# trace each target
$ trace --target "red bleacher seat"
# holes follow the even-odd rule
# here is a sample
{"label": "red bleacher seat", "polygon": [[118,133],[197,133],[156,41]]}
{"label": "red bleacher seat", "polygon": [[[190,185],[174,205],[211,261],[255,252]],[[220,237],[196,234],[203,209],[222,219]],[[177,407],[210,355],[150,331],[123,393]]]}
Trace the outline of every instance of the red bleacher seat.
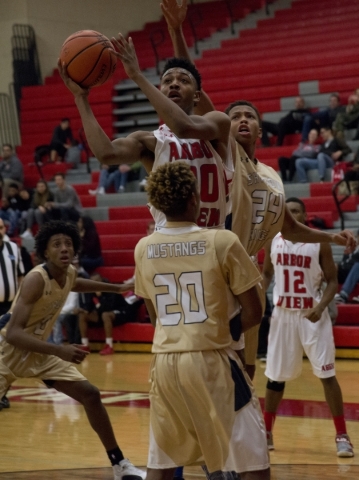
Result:
{"label": "red bleacher seat", "polygon": [[345,348],[357,348],[359,345],[359,326],[338,325],[333,327],[334,339],[336,347]]}
{"label": "red bleacher seat", "polygon": [[123,234],[121,235],[106,235],[101,237],[101,244],[102,250],[112,250],[130,249],[134,249],[139,240],[145,235],[141,234]]}
{"label": "red bleacher seat", "polygon": [[100,274],[103,277],[114,283],[120,283],[132,277],[134,273],[134,268],[131,266],[118,266],[114,267],[100,267],[96,269],[96,272]]}
{"label": "red bleacher seat", "polygon": [[109,220],[118,220],[139,219],[145,219],[148,221],[152,219],[152,216],[147,206],[134,206],[130,207],[109,207]]}
{"label": "red bleacher seat", "polygon": [[345,304],[343,305],[338,305],[338,316],[336,321],[336,325],[354,325],[359,326],[359,305],[357,304]]}
{"label": "red bleacher seat", "polygon": [[106,266],[131,266],[134,268],[135,263],[134,258],[134,249],[128,250],[123,250],[117,249],[115,250],[102,250],[102,255]]}
{"label": "red bleacher seat", "polygon": [[[118,326],[113,327],[113,341],[128,342],[152,343],[154,334],[154,329],[152,325],[147,323],[126,323],[126,324]],[[105,333],[103,328],[99,328],[88,328],[88,337],[90,341],[98,341],[105,342]]]}

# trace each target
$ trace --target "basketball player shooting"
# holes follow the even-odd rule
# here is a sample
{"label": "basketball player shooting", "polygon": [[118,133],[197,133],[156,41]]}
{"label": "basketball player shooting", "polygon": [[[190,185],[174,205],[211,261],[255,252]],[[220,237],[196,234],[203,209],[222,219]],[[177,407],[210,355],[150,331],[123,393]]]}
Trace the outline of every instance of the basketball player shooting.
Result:
{"label": "basketball player shooting", "polygon": [[88,354],[78,345],[57,345],[46,342],[49,335],[70,291],[84,292],[106,291],[116,293],[127,291],[132,285],[118,285],[77,278],[77,272],[71,263],[81,244],[79,232],[75,225],[61,221],[51,221],[43,225],[37,234],[35,247],[38,257],[45,262],[37,266],[26,275],[7,315],[11,318],[1,331],[0,356],[0,398],[17,378],[39,378],[48,386],[71,397],[83,405],[91,426],[99,437],[107,453],[113,467],[114,480],[142,480],[146,473],[134,467],[123,455],[118,445],[106,410],[101,401],[99,390],[80,373],[75,366],[81,364]]}
{"label": "basketball player shooting", "polygon": [[180,465],[207,465],[210,480],[225,479],[226,473],[234,471],[241,474],[241,480],[269,480],[270,476],[264,425],[257,397],[238,357],[230,347],[232,341],[231,329],[246,330],[261,321],[261,307],[255,286],[261,276],[234,233],[226,230],[202,229],[196,225],[200,203],[200,196],[195,178],[189,166],[183,162],[173,162],[161,166],[150,174],[147,186],[150,202],[166,216],[166,225],[155,233],[140,240],[135,251],[136,270],[135,277],[135,293],[144,298],[155,330],[152,352],[156,353],[151,367],[150,412],[150,441],[147,480],[172,480],[175,468]]}
{"label": "basketball player shooting", "polygon": [[[138,85],[149,100],[165,124],[154,132],[142,131],[135,132],[124,138],[120,138],[111,142],[98,123],[91,109],[88,98],[90,90],[82,88],[69,78],[64,64],[58,63],[60,73],[66,85],[74,95],[76,104],[79,111],[90,148],[102,164],[117,164],[141,161],[148,172],[165,163],[181,159],[191,165],[197,176],[201,193],[201,206],[197,221],[198,225],[206,227],[224,227],[227,206],[228,188],[224,171],[228,156],[230,120],[223,112],[214,111],[202,116],[193,115],[193,110],[201,95],[201,77],[196,68],[187,60],[172,58],[165,65],[159,90],[149,82],[140,70],[134,46],[131,39],[127,42],[120,33],[117,39],[112,39],[127,74]],[[156,209],[151,209],[157,226],[165,224],[165,216]]]}

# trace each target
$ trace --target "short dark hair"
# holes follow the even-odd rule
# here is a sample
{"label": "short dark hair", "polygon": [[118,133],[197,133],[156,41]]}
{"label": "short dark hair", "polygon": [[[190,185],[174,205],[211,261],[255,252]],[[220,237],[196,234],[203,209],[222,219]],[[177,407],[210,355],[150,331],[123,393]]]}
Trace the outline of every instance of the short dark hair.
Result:
{"label": "short dark hair", "polygon": [[339,103],[340,101],[340,95],[337,93],[333,93],[329,96],[332,97],[338,98],[337,99]]}
{"label": "short dark hair", "polygon": [[331,126],[327,124],[324,125],[320,128],[322,129],[333,132],[333,130]]}
{"label": "short dark hair", "polygon": [[51,237],[58,234],[62,234],[66,235],[70,237],[72,241],[75,255],[77,254],[80,248],[81,244],[81,240],[79,232],[77,227],[75,224],[60,220],[56,221],[49,221],[42,225],[37,234],[35,238],[35,251],[38,257],[42,260],[46,260],[44,255]]}
{"label": "short dark hair", "polygon": [[260,128],[262,125],[262,121],[261,116],[258,109],[257,108],[254,104],[248,101],[244,100],[239,100],[232,102],[225,110],[225,112],[228,116],[230,112],[234,107],[244,105],[244,106],[248,106],[254,110],[257,116],[258,121]]}
{"label": "short dark hair", "polygon": [[164,66],[163,71],[161,77],[162,78],[164,73],[168,70],[174,68],[182,68],[188,71],[192,74],[196,81],[198,90],[201,90],[202,87],[202,83],[201,76],[195,65],[185,58],[183,58],[173,57],[168,60]]}
{"label": "short dark hair", "polygon": [[300,204],[304,213],[306,213],[306,207],[303,201],[297,197],[291,197],[287,199],[286,198],[286,203],[290,203],[291,202]]}
{"label": "short dark hair", "polygon": [[68,117],[64,117],[61,119],[61,123],[64,122],[69,122],[70,124],[70,119]]}
{"label": "short dark hair", "polygon": [[15,183],[10,183],[8,186],[8,188],[13,188],[19,190],[19,186]]}
{"label": "short dark hair", "polygon": [[4,143],[2,146],[2,148],[7,147],[11,149],[12,151],[13,149],[13,148],[12,144],[8,143]]}
{"label": "short dark hair", "polygon": [[58,172],[54,174],[54,178],[58,176],[61,176],[64,180],[65,178],[65,177],[64,173],[60,172]]}

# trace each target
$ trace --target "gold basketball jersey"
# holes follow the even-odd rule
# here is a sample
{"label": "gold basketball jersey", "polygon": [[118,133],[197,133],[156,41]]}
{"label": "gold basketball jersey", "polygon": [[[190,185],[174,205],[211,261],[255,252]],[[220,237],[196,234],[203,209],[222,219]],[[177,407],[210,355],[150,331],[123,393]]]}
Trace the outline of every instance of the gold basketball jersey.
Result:
{"label": "gold basketball jersey", "polygon": [[[75,283],[77,275],[76,269],[71,264],[68,269],[65,286],[61,288],[55,279],[49,277],[48,271],[44,267],[44,263],[37,266],[28,273],[28,275],[41,275],[45,283],[42,297],[36,302],[24,330],[26,332],[35,336],[41,340],[47,340],[51,332],[56,319],[64,304],[68,295]],[[11,306],[10,312],[13,311],[21,291],[21,286]],[[6,337],[6,326],[1,332]]]}
{"label": "gold basketball jersey", "polygon": [[284,191],[283,184],[278,174],[270,167],[256,160],[252,161],[249,159],[241,146],[237,144],[235,170],[232,185],[232,230],[239,238],[243,246],[249,255],[256,255],[268,240],[273,239],[276,234],[281,230],[284,218],[285,204]]}
{"label": "gold basketball jersey", "polygon": [[239,304],[235,297],[257,284],[261,280],[261,276],[235,235],[229,231],[223,230],[201,229],[196,225],[184,222],[168,223],[165,228],[140,240],[135,249],[136,271],[135,280],[137,294],[152,301],[157,313],[157,322],[153,345],[153,353],[195,351],[227,348],[232,342],[229,326],[229,322],[239,311]]}

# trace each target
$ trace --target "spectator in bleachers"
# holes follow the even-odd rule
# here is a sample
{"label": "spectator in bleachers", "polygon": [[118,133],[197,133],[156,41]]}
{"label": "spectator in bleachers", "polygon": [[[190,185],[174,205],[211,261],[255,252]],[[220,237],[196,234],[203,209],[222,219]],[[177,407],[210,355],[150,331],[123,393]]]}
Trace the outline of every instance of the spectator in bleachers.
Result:
{"label": "spectator in bleachers", "polygon": [[94,190],[90,189],[89,192],[92,195],[100,194],[101,195],[106,194],[107,190],[113,185],[116,193],[121,193],[125,191],[125,187],[128,180],[130,174],[133,173],[139,172],[142,166],[142,162],[138,161],[130,165],[125,164],[119,165],[101,165],[101,167],[98,185]]}
{"label": "spectator in bleachers", "polygon": [[332,93],[329,98],[329,106],[326,108],[320,108],[317,112],[309,113],[304,117],[302,132],[302,141],[307,141],[309,132],[313,128],[320,129],[323,127],[332,127],[338,114],[345,111],[345,107],[341,105],[339,95],[336,93]]}
{"label": "spectator in bleachers", "polygon": [[353,161],[352,168],[344,172],[344,179],[348,182],[359,182],[359,149],[358,149],[354,157]]}
{"label": "spectator in bleachers", "polygon": [[17,184],[19,188],[22,188],[23,180],[24,176],[23,171],[23,166],[21,162],[15,153],[13,148],[11,144],[4,144],[2,148],[2,159],[0,162],[0,184],[2,191],[2,198],[6,198],[8,195],[8,188],[11,183]]}
{"label": "spectator in bleachers", "polygon": [[333,127],[336,137],[343,139],[344,137],[344,130],[349,129],[357,129],[355,139],[359,140],[359,89],[356,89],[354,93],[349,96],[348,103],[345,109],[345,111],[338,113],[334,122]]}
{"label": "spectator in bleachers", "polygon": [[53,191],[54,201],[48,201],[45,203],[45,207],[48,211],[48,215],[50,219],[55,220],[61,219],[65,221],[72,221],[77,222],[82,212],[82,205],[76,190],[70,185],[66,183],[64,174],[60,173],[57,173],[54,178],[56,186],[55,190]]}
{"label": "spectator in bleachers", "polygon": [[[336,303],[336,304],[340,304],[347,303],[350,295],[353,291],[359,281],[359,245],[352,253],[347,248],[344,252],[342,260],[338,266],[338,283],[342,285],[340,292],[336,294],[334,298]],[[359,295],[352,298],[353,302],[359,303]],[[357,243],[359,240],[359,229],[357,235]]]}
{"label": "spectator in bleachers", "polygon": [[66,154],[65,155],[65,162],[71,165],[71,168],[76,169],[78,168],[81,162],[81,155],[82,145],[76,139],[72,139],[71,145],[67,150]]}
{"label": "spectator in bleachers", "polygon": [[305,107],[305,100],[301,97],[296,97],[295,102],[295,109],[290,111],[287,115],[281,118],[278,124],[262,120],[262,144],[269,147],[270,143],[268,136],[268,132],[273,135],[277,136],[277,140],[276,145],[279,146],[283,145],[284,137],[289,134],[293,134],[297,132],[301,132],[303,127],[303,122],[305,115],[309,113],[309,109]]}
{"label": "spectator in bleachers", "polygon": [[9,184],[7,200],[10,208],[15,214],[14,218],[16,223],[14,224],[15,229],[19,229],[20,233],[24,232],[26,228],[26,224],[27,214],[29,209],[31,205],[32,197],[32,192],[24,188],[20,189],[16,183]]}
{"label": "spectator in bleachers", "polygon": [[[98,323],[103,322],[106,338],[106,345],[104,349],[100,351],[100,355],[108,355],[113,353],[113,346],[112,329],[114,325],[120,325],[135,320],[137,311],[143,301],[141,300],[131,304],[126,301],[123,295],[119,294],[95,292],[97,293],[82,295],[80,304],[81,310],[79,314],[79,324],[81,336],[81,342],[86,351],[90,351],[89,342],[87,335],[88,323]],[[91,279],[97,281],[107,281],[98,274],[94,274]],[[135,286],[128,284],[128,289]]]}
{"label": "spectator in bleachers", "polygon": [[316,144],[318,137],[318,132],[316,129],[312,129],[309,133],[308,142],[300,142],[298,146],[292,153],[291,157],[284,157],[282,156],[278,158],[278,163],[282,178],[284,182],[292,182],[296,169],[295,163],[298,158],[316,158],[320,148],[320,144]]}
{"label": "spectator in bleachers", "polygon": [[320,150],[316,158],[298,158],[296,161],[296,168],[298,175],[299,183],[305,183],[308,181],[306,171],[312,169],[318,169],[320,181],[323,182],[325,177],[325,172],[327,168],[331,168],[338,162],[342,161],[346,155],[352,152],[350,148],[344,141],[334,137],[331,127],[327,126],[322,128],[320,132],[324,143],[320,146]]}
{"label": "spectator in bleachers", "polygon": [[53,162],[59,161],[63,161],[68,150],[72,145],[73,140],[74,140],[69,118],[65,117],[67,118],[62,118],[60,124],[54,129],[50,145],[50,161]]}
{"label": "spectator in bleachers", "polygon": [[78,222],[77,222],[82,242],[79,257],[80,264],[86,272],[90,273],[98,267],[102,266],[104,262],[102,254],[100,239],[93,219],[87,216],[84,216],[79,218]]}
{"label": "spectator in bleachers", "polygon": [[[9,195],[7,198],[3,198],[2,201],[0,211],[0,218],[6,223],[8,227],[7,229],[7,233],[9,237],[14,237],[17,232],[18,224],[18,215],[16,211],[10,206]],[[16,184],[10,184],[8,190],[10,191],[14,190],[18,188]]]}
{"label": "spectator in bleachers", "polygon": [[45,206],[47,202],[53,202],[54,198],[53,194],[48,187],[47,183],[43,180],[39,180],[37,183],[32,200],[30,207],[28,210],[26,220],[27,224],[27,228],[21,236],[23,238],[32,238],[33,236],[32,229],[34,224],[37,223],[39,227],[48,219],[48,210]]}

